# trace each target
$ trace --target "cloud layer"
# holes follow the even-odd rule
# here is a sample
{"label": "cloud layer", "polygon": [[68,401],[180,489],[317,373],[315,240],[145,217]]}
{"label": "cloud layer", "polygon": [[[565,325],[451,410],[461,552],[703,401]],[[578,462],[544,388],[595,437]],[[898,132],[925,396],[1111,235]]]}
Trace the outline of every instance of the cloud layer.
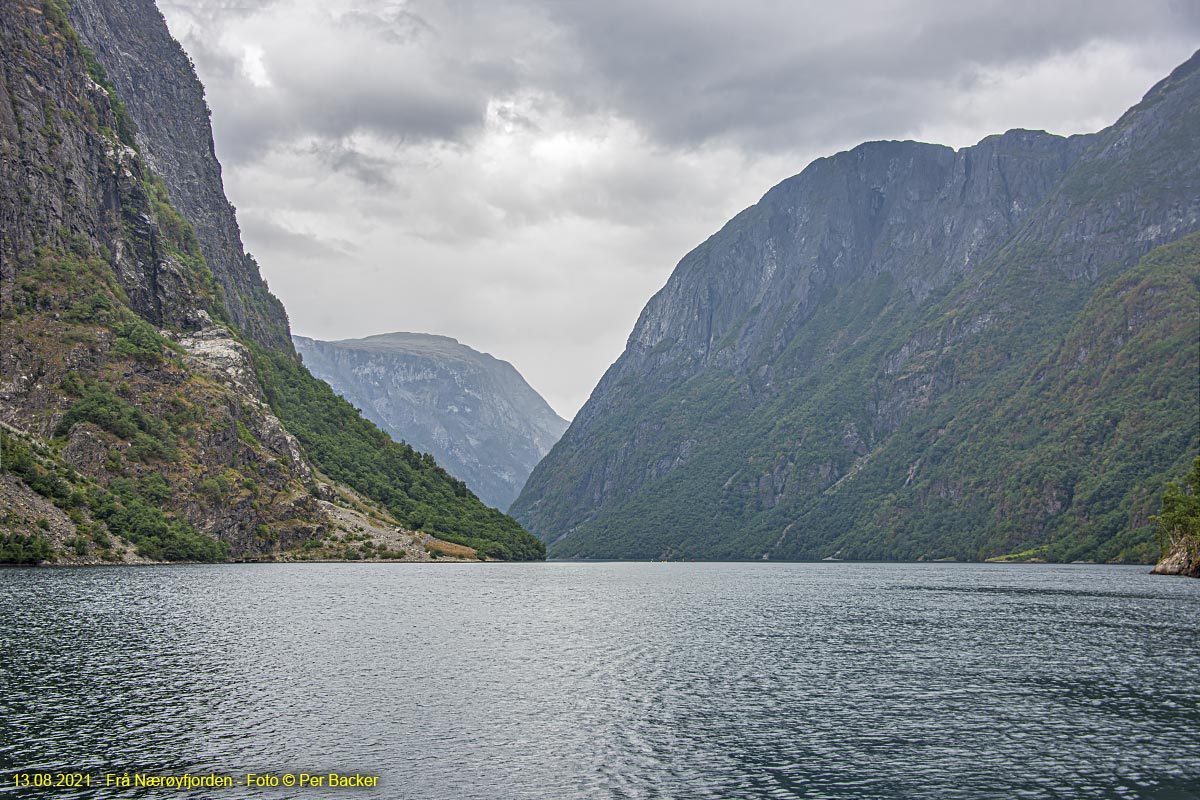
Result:
{"label": "cloud layer", "polygon": [[1200,7],[1188,2],[886,2],[794,3],[760,0],[736,4],[675,0],[601,3],[487,0],[320,2],[316,0],[164,0],[160,7],[206,86],[228,195],[238,207],[244,236],[300,333],[330,340],[404,329],[443,334],[512,362],[561,414],[571,416],[618,354],[641,308],[682,255],[769,188],[816,158],[870,139],[922,139],[959,147],[1016,126],[1067,134],[1096,130],[1110,123],[1200,42]]}

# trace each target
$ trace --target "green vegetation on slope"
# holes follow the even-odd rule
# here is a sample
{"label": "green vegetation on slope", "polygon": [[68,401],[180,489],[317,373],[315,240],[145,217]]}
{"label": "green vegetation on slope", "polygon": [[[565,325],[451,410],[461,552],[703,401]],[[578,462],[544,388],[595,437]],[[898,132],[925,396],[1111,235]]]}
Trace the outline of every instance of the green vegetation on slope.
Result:
{"label": "green vegetation on slope", "polygon": [[[286,476],[275,456],[264,452],[257,442],[222,445],[226,431],[240,425],[241,404],[224,385],[192,371],[184,362],[178,345],[132,311],[103,253],[79,239],[67,250],[41,247],[17,278],[12,301],[4,308],[7,341],[28,365],[17,371],[37,370],[47,389],[33,413],[55,422],[50,439],[25,445],[7,433],[2,468],[68,514],[88,546],[75,554],[101,560],[120,560],[109,536],[130,542],[141,556],[155,560],[218,561],[228,557],[230,546],[198,531],[187,520],[189,514],[220,519],[219,506],[237,504],[239,515],[289,531],[304,526],[289,498],[298,495],[311,501],[304,487]],[[74,446],[74,458],[86,475],[69,466],[61,455],[82,427],[86,429]],[[14,520],[0,526],[20,531],[30,520]],[[228,489],[216,495],[204,488],[217,480]]]}
{"label": "green vegetation on slope", "polygon": [[90,78],[108,92],[108,102],[112,112],[116,128],[112,133],[120,142],[135,150],[139,149],[136,141],[137,127],[125,106],[117,96],[115,88],[103,67],[97,60],[94,53],[82,44],[68,17],[69,0],[42,0],[42,11],[46,20],[54,30],[81,54],[86,69]]}
{"label": "green vegetation on slope", "polygon": [[1161,552],[1164,557],[1180,550],[1191,564],[1200,564],[1200,455],[1193,460],[1191,469],[1182,486],[1170,481],[1162,497],[1162,510],[1153,519],[1157,525]]}
{"label": "green vegetation on slope", "polygon": [[[188,522],[162,510],[159,506],[170,496],[170,490],[161,474],[149,473],[136,482],[125,478],[113,480],[106,486],[84,476],[63,462],[48,446],[29,443],[0,429],[0,470],[16,477],[31,489],[65,512],[73,522],[79,535],[78,553],[83,556],[92,546],[100,560],[115,560],[110,534],[129,541],[143,557],[160,561],[190,561],[213,562],[227,560],[230,546],[197,532]],[[0,563],[38,563],[53,559],[52,547],[44,536],[11,531],[0,534]],[[4,520],[2,524],[27,527],[29,520]]]}
{"label": "green vegetation on slope", "polygon": [[178,456],[173,434],[168,425],[162,420],[147,414],[129,401],[119,397],[110,385],[102,382],[88,381],[82,397],[69,408],[56,430],[57,435],[65,437],[78,422],[90,422],[132,444],[130,454],[135,460],[146,461],[156,458],[174,458]]}
{"label": "green vegetation on slope", "polygon": [[288,430],[299,439],[309,457],[320,470],[386,507],[402,524],[472,548],[487,558],[511,560],[538,560],[545,557],[545,546],[510,517],[483,504],[459,481],[440,468],[432,457],[389,438],[323,382],[313,377],[304,366],[288,355],[252,346],[256,367],[268,402]]}
{"label": "green vegetation on slope", "polygon": [[[1180,467],[1177,454],[1200,447],[1197,331],[1200,327],[1200,236],[1191,236],[1148,254],[1139,265],[1095,290],[1049,275],[1035,275],[1036,253],[1023,253],[998,267],[1006,284],[1002,295],[1029,298],[999,315],[988,303],[950,295],[921,309],[891,297],[879,281],[846,287],[808,321],[774,365],[775,392],[760,392],[743,376],[700,374],[670,394],[635,393],[626,414],[599,420],[599,436],[640,451],[671,453],[669,443],[693,439],[691,451],[660,459],[669,466],[621,504],[602,511],[550,546],[559,557],[797,558],[982,559],[1017,553],[1028,559],[1151,562],[1157,554],[1150,517],[1157,488]],[[590,453],[560,453],[561,487],[588,482]],[[569,513],[563,495],[547,492],[539,498],[542,519]],[[901,401],[915,406],[897,427],[890,429],[884,411]],[[918,342],[905,362],[883,367],[908,339]],[[991,320],[974,335],[958,334],[977,320]]]}
{"label": "green vegetation on slope", "polygon": [[821,531],[826,538],[820,553],[862,558],[894,557],[980,559],[1012,554],[1053,561],[1087,560],[1150,563],[1157,557],[1149,518],[1158,486],[1181,467],[1178,454],[1195,449],[1200,432],[1196,332],[1200,325],[1200,236],[1191,236],[1148,254],[1135,268],[1097,288],[1084,303],[1072,296],[1072,286],[1032,275],[1030,268],[1008,262],[1006,279],[1019,289],[1027,280],[1039,283],[1024,312],[1008,314],[990,330],[939,358],[938,371],[960,383],[910,418],[872,453],[866,465],[798,521],[797,528]]}
{"label": "green vegetation on slope", "polygon": [[0,533],[0,564],[34,565],[50,560],[53,556],[51,544],[45,536],[35,533],[28,534],[14,533]]}

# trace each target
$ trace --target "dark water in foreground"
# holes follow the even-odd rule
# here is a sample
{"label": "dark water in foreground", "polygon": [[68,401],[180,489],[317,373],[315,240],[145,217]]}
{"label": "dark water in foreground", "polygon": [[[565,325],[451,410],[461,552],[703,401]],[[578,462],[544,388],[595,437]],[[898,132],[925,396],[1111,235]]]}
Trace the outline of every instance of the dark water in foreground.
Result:
{"label": "dark water in foreground", "polygon": [[[0,797],[425,798],[947,798],[1200,797],[1200,581],[1146,576],[1144,568],[987,565],[731,564],[548,564],[529,565],[267,565],[0,571]],[[220,773],[355,772],[380,775],[380,788],[335,791],[239,788],[195,791],[12,790],[9,772],[58,770]]]}

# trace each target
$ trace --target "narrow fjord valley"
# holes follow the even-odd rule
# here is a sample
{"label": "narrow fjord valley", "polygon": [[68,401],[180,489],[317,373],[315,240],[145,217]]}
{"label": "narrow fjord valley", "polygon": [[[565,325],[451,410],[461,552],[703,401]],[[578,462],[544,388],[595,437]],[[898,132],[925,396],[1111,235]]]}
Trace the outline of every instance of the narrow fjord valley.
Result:
{"label": "narrow fjord valley", "polygon": [[234,210],[224,195],[202,85],[151,0],[49,0],[41,5],[13,3],[3,23],[2,285],[3,311],[0,561],[69,563],[250,558],[320,559],[539,558],[592,558],[1153,561],[1159,553],[1154,521],[1166,482],[1182,478],[1200,445],[1200,233],[1200,59],[1193,55],[1107,130],[1068,137],[1016,129],[959,150],[914,142],[873,142],[811,163],[686,256],[644,310],[625,348],[569,428],[509,365],[442,337],[400,333],[331,343],[291,336],[287,316],[242,245]]}
{"label": "narrow fjord valley", "polygon": [[449,473],[461,480],[486,504],[505,511],[520,491],[533,468],[561,436],[567,425],[509,363],[472,349],[448,337],[413,333],[390,333],[358,339],[327,342],[294,335],[292,339],[307,368],[394,438],[432,455]]}
{"label": "narrow fjord valley", "polygon": [[1159,556],[1154,523],[1166,481],[1183,479],[1200,446],[1200,63],[1198,53],[1155,86],[1113,125],[1095,134],[1065,137],[1016,129],[959,150],[914,142],[872,142],[815,162],[773,189],[681,260],[664,287],[646,305],[622,353],[551,453],[538,465],[510,511],[559,557],[706,559],[1014,560],[1152,562]]}
{"label": "narrow fjord valley", "polygon": [[[700,800],[958,800],[1098,798],[1200,800],[1200,580],[1200,540],[1200,52],[1200,18],[1179,2],[1048,4],[733,4],[262,0],[0,0],[0,796],[46,800],[349,798],[423,800],[696,798]],[[396,329],[443,330],[513,360],[561,411],[583,407],[568,426],[511,365],[445,337],[411,333],[343,337]]]}
{"label": "narrow fjord valley", "polygon": [[0,473],[0,562],[98,563],[252,558],[429,560],[434,558],[541,559],[545,547],[509,517],[487,506],[429,455],[393,441],[304,368],[291,343],[286,313],[243,248],[233,209],[224,196],[202,86],[152,0],[87,0],[22,3],[5,0],[0,21],[0,295],[3,305],[0,399],[4,471]]}

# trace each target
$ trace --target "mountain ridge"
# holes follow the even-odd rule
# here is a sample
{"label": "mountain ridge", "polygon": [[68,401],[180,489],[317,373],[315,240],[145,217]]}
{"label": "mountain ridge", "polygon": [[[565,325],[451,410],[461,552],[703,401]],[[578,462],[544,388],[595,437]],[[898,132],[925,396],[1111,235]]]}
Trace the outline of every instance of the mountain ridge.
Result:
{"label": "mountain ridge", "polygon": [[[0,561],[78,563],[196,560],[254,557],[430,560],[436,557],[526,559],[544,558],[544,547],[513,520],[488,507],[426,455],[391,440],[304,369],[290,343],[286,314],[242,249],[232,208],[224,198],[202,91],[189,61],[152,3],[43,0],[40,6],[6,3],[0,19],[0,189],[0,421]],[[71,23],[70,13],[99,40],[89,50]],[[126,105],[116,84],[130,74]]]}
{"label": "mountain ridge", "polygon": [[361,338],[326,342],[295,335],[293,339],[307,366],[392,436],[434,456],[449,472],[462,480],[487,503],[503,510],[515,499],[530,471],[568,426],[510,363],[471,348],[450,337],[429,334],[394,332]]}
{"label": "mountain ridge", "polygon": [[[939,451],[936,433],[959,412],[994,413],[990,396],[1011,395],[1098,288],[1134,266],[1143,255],[1200,228],[1196,54],[1105,131],[1070,137],[1017,129],[959,150],[919,143],[873,142],[819,160],[777,185],[686,256],[643,310],[622,354],[605,375],[560,442],[535,470],[511,511],[551,545],[551,555],[721,557],[992,557],[1010,552],[984,540],[965,547],[945,531],[924,551],[910,552],[898,537],[921,537],[915,528],[978,518],[968,498],[1000,515],[981,522],[987,539],[1013,523],[987,495],[988,470],[976,462],[962,484],[941,473],[943,498],[916,493],[917,475],[935,469],[921,451]],[[1149,559],[1149,530],[1124,497],[1125,523],[1140,530],[1138,543],[1102,557]],[[1183,434],[1171,463],[1156,462],[1158,480],[1184,455],[1191,412],[1184,404],[1173,412]],[[894,539],[890,547],[838,546],[856,528]],[[1098,557],[1105,546],[1096,542],[1056,551],[1058,558]],[[933,439],[889,451],[885,446],[932,424]],[[877,483],[851,503],[836,496],[869,478]],[[894,525],[883,509],[898,507],[910,521]],[[1100,540],[1116,537],[1110,520]]]}

